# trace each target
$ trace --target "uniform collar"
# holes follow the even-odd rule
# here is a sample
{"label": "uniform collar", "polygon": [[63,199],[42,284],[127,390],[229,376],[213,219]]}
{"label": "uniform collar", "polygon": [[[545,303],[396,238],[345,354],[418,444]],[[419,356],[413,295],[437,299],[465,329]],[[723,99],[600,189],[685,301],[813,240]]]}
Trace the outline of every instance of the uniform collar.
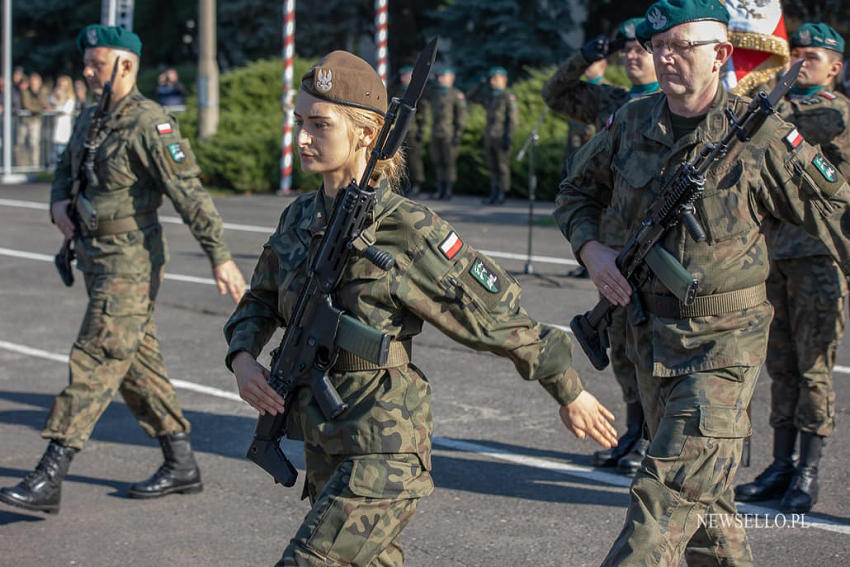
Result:
{"label": "uniform collar", "polygon": [[634,84],[631,87],[629,93],[631,97],[640,96],[646,94],[654,93],[660,89],[658,81],[650,83],[640,85]]}
{"label": "uniform collar", "polygon": [[[310,213],[304,216],[304,221],[301,227],[307,230],[314,236],[323,233],[331,216],[332,210],[332,201],[327,198],[322,185],[316,193],[313,202]],[[369,224],[375,221],[374,220],[388,205],[393,193],[386,178],[382,177],[379,181],[375,189],[376,193],[376,202],[372,212],[372,217]]]}
{"label": "uniform collar", "polygon": [[675,146],[677,150],[685,146],[699,142],[719,140],[725,134],[727,121],[724,113],[729,96],[726,90],[719,83],[717,91],[704,120],[695,131],[674,143],[673,133],[669,108],[666,95],[658,97],[651,112],[642,132],[644,136],[671,148]]}
{"label": "uniform collar", "polygon": [[823,86],[817,86],[805,87],[793,86],[789,92],[789,97],[803,97],[807,98],[812,97],[824,90],[827,87]]}
{"label": "uniform collar", "polygon": [[136,100],[141,94],[136,84],[134,85],[131,91],[124,97],[120,100],[112,111],[107,114],[106,122],[109,127],[113,127],[120,122],[124,112],[132,101]]}

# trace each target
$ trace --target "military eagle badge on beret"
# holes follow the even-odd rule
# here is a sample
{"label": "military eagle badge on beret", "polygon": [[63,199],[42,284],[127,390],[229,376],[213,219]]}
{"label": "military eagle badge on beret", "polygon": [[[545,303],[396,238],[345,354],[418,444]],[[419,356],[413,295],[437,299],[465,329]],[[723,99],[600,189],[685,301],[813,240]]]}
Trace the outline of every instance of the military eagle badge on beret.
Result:
{"label": "military eagle badge on beret", "polygon": [[98,39],[97,30],[94,28],[89,28],[87,31],[87,40],[90,45],[93,46],[97,45]]}
{"label": "military eagle badge on beret", "polygon": [[332,79],[332,71],[329,69],[317,68],[315,76],[315,86],[316,90],[322,93],[327,93],[333,88]]}
{"label": "military eagle badge on beret", "polygon": [[654,7],[647,15],[647,21],[652,25],[653,29],[658,30],[663,28],[667,23],[667,18],[661,11],[658,7]]}

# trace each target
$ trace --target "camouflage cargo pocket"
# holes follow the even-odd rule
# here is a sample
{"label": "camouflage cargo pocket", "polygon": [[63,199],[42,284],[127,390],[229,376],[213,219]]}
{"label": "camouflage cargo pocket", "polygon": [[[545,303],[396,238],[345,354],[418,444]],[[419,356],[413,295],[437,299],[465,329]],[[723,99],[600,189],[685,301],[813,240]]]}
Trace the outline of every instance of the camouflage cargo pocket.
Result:
{"label": "camouflage cargo pocket", "polygon": [[413,498],[420,498],[429,494],[433,491],[434,485],[430,475],[422,466],[419,458],[415,455],[400,455],[392,459],[366,457],[353,459],[353,467],[349,483],[349,489],[356,495],[368,498],[390,498],[394,499]]}
{"label": "camouflage cargo pocket", "polygon": [[711,407],[701,407],[699,411],[700,415],[699,426],[700,431],[705,437],[718,438],[741,438],[748,437],[751,433],[751,425],[749,417],[743,408],[713,406]]}

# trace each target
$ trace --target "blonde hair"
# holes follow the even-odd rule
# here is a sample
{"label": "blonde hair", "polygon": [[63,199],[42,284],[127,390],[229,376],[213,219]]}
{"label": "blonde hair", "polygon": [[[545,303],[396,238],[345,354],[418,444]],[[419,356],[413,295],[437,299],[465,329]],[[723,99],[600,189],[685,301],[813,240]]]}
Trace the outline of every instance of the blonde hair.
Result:
{"label": "blonde hair", "polygon": [[73,83],[71,77],[67,75],[62,75],[58,77],[53,93],[55,100],[55,104],[60,105],[74,97]]}
{"label": "blonde hair", "polygon": [[[384,117],[374,112],[346,105],[339,105],[340,112],[356,127],[372,129],[374,133],[373,138],[367,149],[367,161],[370,157],[372,150],[376,144],[378,135],[384,124]],[[400,147],[394,156],[389,159],[378,161],[370,181],[376,184],[381,177],[386,177],[392,191],[397,191],[405,176],[405,159],[404,150]]]}

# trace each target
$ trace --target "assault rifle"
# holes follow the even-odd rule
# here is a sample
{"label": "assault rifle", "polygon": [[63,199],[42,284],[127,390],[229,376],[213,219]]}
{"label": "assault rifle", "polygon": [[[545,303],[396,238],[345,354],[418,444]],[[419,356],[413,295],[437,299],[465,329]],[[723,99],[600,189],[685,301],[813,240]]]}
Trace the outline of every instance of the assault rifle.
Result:
{"label": "assault rifle", "polygon": [[[80,230],[81,223],[91,230],[95,229],[97,225],[96,213],[89,203],[82,194],[87,186],[95,186],[99,184],[94,165],[96,152],[99,146],[98,138],[102,128],[102,124],[110,106],[112,95],[112,86],[115,80],[120,59],[116,57],[110,79],[103,87],[103,91],[89,126],[84,144],[84,150],[80,163],[72,164],[72,172],[74,176],[71,192],[71,199],[66,212],[74,225],[75,232]],[[72,263],[76,256],[73,244],[74,238],[64,240],[61,250],[54,256],[54,263],[64,284],[69,287],[73,285],[74,279]]]}
{"label": "assault rifle", "polygon": [[378,160],[386,160],[394,155],[403,141],[436,56],[437,39],[433,39],[418,57],[410,83],[402,99],[393,98],[385,116],[385,121],[359,183],[354,180],[335,197],[333,211],[279,347],[273,351],[269,383],[285,400],[285,412],[277,415],[266,414],[259,417],[252,442],[246,456],[270,474],[277,483],[292,487],[297,477],[297,472],[280,447],[280,441],[286,432],[286,421],[297,391],[301,386],[308,386],[325,419],[332,420],[345,411],[347,406],[329,380],[329,375],[337,359],[340,348],[378,365],[386,364],[389,353],[391,337],[363,324],[334,306],[333,294],[352,255],[360,254],[385,271],[393,266],[394,259],[360,236],[371,222],[376,196],[369,182]]}
{"label": "assault rifle", "polygon": [[[740,118],[730,109],[726,109],[730,130],[719,143],[707,143],[693,161],[682,163],[670,178],[659,197],[652,203],[647,216],[616,257],[616,266],[632,287],[632,301],[639,303],[637,291],[654,272],[685,306],[693,304],[699,282],[692,278],[692,285],[682,286],[667,282],[660,276],[658,267],[665,264],[684,269],[669,253],[657,244],[668,231],[682,222],[693,239],[699,242],[707,237],[695,214],[695,203],[702,197],[707,173],[711,166],[724,158],[735,139],[746,142],[756,133],[770,114],[774,113],[776,104],[791,89],[803,63],[798,61],[779,81],[770,94],[759,92]],[[591,311],[573,317],[570,326],[577,340],[595,368],[602,371],[608,364],[607,347],[607,328],[611,322],[611,313],[617,307],[603,297]],[[633,325],[642,324],[647,318],[643,315],[631,319]]]}

